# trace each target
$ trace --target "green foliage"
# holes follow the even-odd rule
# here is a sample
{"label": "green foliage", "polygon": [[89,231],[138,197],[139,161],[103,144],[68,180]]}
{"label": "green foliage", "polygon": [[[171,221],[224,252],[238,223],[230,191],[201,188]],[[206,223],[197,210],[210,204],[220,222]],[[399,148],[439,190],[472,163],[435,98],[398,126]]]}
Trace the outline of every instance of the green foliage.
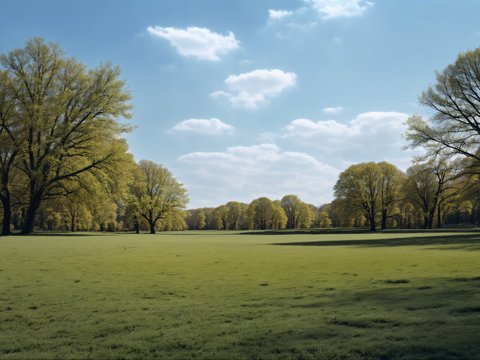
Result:
{"label": "green foliage", "polygon": [[[122,171],[131,160],[126,143],[120,136],[129,128],[118,121],[130,117],[130,94],[126,91],[124,81],[119,79],[120,73],[119,69],[108,64],[103,64],[93,69],[88,69],[74,59],[66,57],[59,45],[45,42],[38,37],[27,42],[25,47],[0,56],[0,113],[2,117],[0,129],[9,138],[8,142],[2,142],[2,171],[5,175],[12,164],[23,174],[27,191],[27,204],[23,232],[30,233],[33,229],[36,214],[43,201],[72,194],[83,186],[84,174],[89,175],[101,184],[110,185],[123,176]],[[2,190],[13,181],[8,173],[8,177],[2,180]],[[13,108],[4,105],[12,104]]]}
{"label": "green foliage", "polygon": [[332,225],[332,221],[327,211],[323,210],[324,211],[319,212],[319,227],[322,228],[330,228]]}
{"label": "green foliage", "polygon": [[149,223],[151,234],[155,233],[157,224],[160,220],[163,224],[163,229],[183,229],[187,226],[184,220],[185,214],[183,210],[188,202],[188,197],[187,192],[183,185],[176,180],[168,169],[151,161],[145,160],[141,160],[134,174],[134,179],[130,187],[131,196],[129,200],[136,215]]}
{"label": "green foliage", "polygon": [[311,210],[309,206],[298,198],[298,196],[294,195],[285,195],[281,201],[281,205],[287,217],[287,223],[286,227],[290,229],[305,228],[309,228],[313,221],[313,215]]}
{"label": "green foliage", "polygon": [[206,218],[205,211],[202,209],[194,209],[192,210],[187,210],[186,213],[186,223],[188,228],[194,230],[203,230],[206,226]]}
{"label": "green foliage", "polygon": [[287,218],[280,202],[274,202],[265,197],[261,197],[252,201],[248,207],[247,212],[247,216],[251,229],[265,230],[266,229],[282,229],[286,227]]}

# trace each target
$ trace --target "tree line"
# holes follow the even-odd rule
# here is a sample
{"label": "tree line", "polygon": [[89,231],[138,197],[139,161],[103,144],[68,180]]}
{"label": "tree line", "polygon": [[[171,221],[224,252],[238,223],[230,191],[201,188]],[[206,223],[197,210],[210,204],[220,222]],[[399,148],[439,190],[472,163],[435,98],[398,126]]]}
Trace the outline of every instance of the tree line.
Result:
{"label": "tree line", "polygon": [[135,163],[123,135],[132,129],[127,121],[131,116],[131,98],[117,67],[105,63],[91,69],[66,56],[60,46],[35,37],[23,47],[0,56],[0,217],[2,221],[2,235],[8,235],[15,230],[27,235],[36,228],[50,230],[148,231],[153,234],[158,230],[210,229],[227,230],[258,229],[298,229],[340,227],[367,227],[371,230],[393,228],[430,228],[448,225],[475,224],[480,222],[479,178],[480,172],[480,49],[462,52],[453,64],[437,74],[437,82],[420,95],[420,102],[435,113],[429,120],[413,114],[408,120],[405,136],[409,148],[423,148],[424,155],[415,159],[412,166],[404,173],[388,162],[354,164],[341,173],[334,188],[335,200],[319,207],[304,202],[295,195],[287,195],[276,201],[262,196],[248,204],[232,201],[215,208],[185,210],[188,199],[187,191],[164,166],[145,160]]}
{"label": "tree line", "polygon": [[[429,120],[415,114],[408,119],[405,136],[408,148],[422,148],[425,154],[416,158],[405,174],[393,165],[386,162],[369,162],[352,165],[341,173],[334,189],[335,199],[329,204],[322,205],[317,211],[327,216],[333,227],[367,227],[371,230],[393,228],[425,228],[429,229],[446,225],[478,225],[480,221],[479,177],[480,173],[480,48],[459,54],[455,62],[436,74],[436,83],[421,94],[419,102],[433,111],[433,115]],[[190,228],[198,228],[198,218],[202,218],[202,211],[205,218],[221,218],[218,213],[222,211],[216,209],[193,210],[189,215],[192,220]],[[205,221],[209,228],[223,228],[216,220]],[[256,221],[247,216],[245,222],[252,228],[258,227]],[[289,228],[298,228],[290,219],[287,223]],[[312,222],[313,226],[319,225],[319,222]]]}
{"label": "tree line", "polygon": [[195,230],[269,230],[323,228],[327,228],[331,226],[331,222],[327,212],[314,205],[305,203],[297,195],[286,195],[280,200],[272,200],[266,197],[261,197],[248,204],[234,201],[229,202],[223,205],[213,208],[203,208],[186,210],[186,222],[188,229]]}

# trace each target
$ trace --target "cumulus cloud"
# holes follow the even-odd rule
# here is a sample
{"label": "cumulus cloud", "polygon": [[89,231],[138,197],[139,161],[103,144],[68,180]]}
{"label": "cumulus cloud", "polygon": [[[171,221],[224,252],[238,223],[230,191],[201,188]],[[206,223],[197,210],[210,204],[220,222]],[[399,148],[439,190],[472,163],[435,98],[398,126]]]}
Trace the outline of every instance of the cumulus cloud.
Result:
{"label": "cumulus cloud", "polygon": [[339,106],[340,107],[326,107],[321,110],[326,114],[337,114],[343,111],[343,107]]}
{"label": "cumulus cloud", "polygon": [[184,29],[169,27],[151,26],[146,29],[151,35],[165,39],[177,50],[179,54],[185,57],[191,57],[202,60],[215,61],[219,61],[221,56],[226,54],[231,51],[239,48],[239,42],[231,31],[227,35],[223,35],[213,32],[207,28],[193,27],[188,27]]}
{"label": "cumulus cloud", "polygon": [[301,145],[318,149],[326,158],[349,159],[354,161],[381,160],[388,156],[393,157],[398,156],[403,144],[402,134],[406,131],[405,121],[408,117],[406,113],[392,112],[368,112],[360,114],[352,120],[345,122],[341,122],[333,120],[324,120],[316,121],[308,119],[296,119],[286,126],[281,134],[280,138],[289,140]]}
{"label": "cumulus cloud", "polygon": [[276,20],[280,20],[293,14],[293,11],[284,10],[280,9],[280,10],[269,9],[268,11],[269,15],[269,20],[275,21]]}
{"label": "cumulus cloud", "polygon": [[296,85],[297,77],[295,73],[287,72],[277,69],[258,69],[251,72],[238,75],[231,75],[224,81],[229,91],[219,91],[213,92],[210,96],[214,98],[224,98],[228,100],[232,106],[242,108],[255,109],[261,104],[266,102],[270,99],[275,97],[287,89]]}
{"label": "cumulus cloud", "polygon": [[200,134],[214,135],[218,135],[227,133],[233,133],[234,127],[225,123],[215,117],[210,119],[189,119],[179,122],[169,131],[175,133],[186,133],[188,132]]}
{"label": "cumulus cloud", "polygon": [[373,4],[373,2],[364,0],[306,0],[324,19],[344,17],[351,17],[360,16],[364,14]]}
{"label": "cumulus cloud", "polygon": [[259,145],[230,147],[221,152],[195,152],[183,155],[176,161],[175,172],[184,183],[189,190],[190,197],[195,201],[189,206],[193,207],[206,206],[215,206],[233,200],[248,202],[260,196],[267,196],[273,199],[279,199],[287,194],[296,194],[306,201],[317,205],[331,200],[332,189],[337,179],[339,172],[336,168],[321,162],[307,153],[283,151],[275,144],[263,144]]}

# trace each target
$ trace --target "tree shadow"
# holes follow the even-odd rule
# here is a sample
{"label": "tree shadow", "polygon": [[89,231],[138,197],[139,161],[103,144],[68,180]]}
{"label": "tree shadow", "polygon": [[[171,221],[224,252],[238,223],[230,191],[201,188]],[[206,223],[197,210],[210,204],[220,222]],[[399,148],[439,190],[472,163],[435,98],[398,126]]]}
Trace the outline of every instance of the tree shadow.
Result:
{"label": "tree shadow", "polygon": [[[75,233],[63,232],[65,233],[59,232],[35,232],[28,235],[26,236],[31,237],[82,237],[103,236],[110,236],[117,235],[114,233]],[[22,237],[26,235],[16,234],[12,236],[15,236]]]}
{"label": "tree shadow", "polygon": [[410,234],[427,233],[431,234],[454,233],[475,233],[480,234],[480,229],[474,228],[476,229],[452,228],[430,229],[393,229],[379,230],[375,232],[370,231],[368,228],[333,228],[331,229],[306,229],[284,230],[268,230],[246,231],[238,233],[241,235],[295,235],[304,234],[302,235],[338,234]]}
{"label": "tree shadow", "polygon": [[367,247],[384,247],[407,246],[445,246],[454,245],[454,247],[450,247],[447,249],[452,249],[480,250],[480,234],[476,233],[469,234],[447,235],[440,236],[436,235],[429,236],[403,237],[395,237],[384,239],[349,240],[329,240],[317,241],[291,242],[273,243],[269,245],[292,246],[344,246]]}

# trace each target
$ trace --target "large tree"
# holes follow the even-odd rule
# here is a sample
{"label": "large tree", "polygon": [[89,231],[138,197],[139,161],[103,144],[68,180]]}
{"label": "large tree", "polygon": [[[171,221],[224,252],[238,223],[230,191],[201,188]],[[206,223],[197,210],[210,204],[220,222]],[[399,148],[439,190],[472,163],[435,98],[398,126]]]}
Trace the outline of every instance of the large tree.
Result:
{"label": "large tree", "polygon": [[155,234],[157,224],[160,220],[164,220],[184,209],[188,201],[187,192],[183,185],[176,180],[168,169],[151,161],[145,160],[141,160],[138,165],[138,168],[135,174],[134,180],[131,186],[131,202],[133,203],[136,214],[148,222],[151,234]]}
{"label": "large tree", "polygon": [[474,160],[471,164],[472,169],[479,173],[480,155],[479,151],[480,145],[480,48],[459,54],[454,64],[449,65],[442,71],[436,74],[437,83],[424,91],[420,97],[420,102],[435,111],[433,117],[427,121],[416,115],[409,118],[406,137],[412,147],[424,147],[427,151],[427,155],[434,156],[442,153],[465,156]]}
{"label": "large tree", "polygon": [[87,172],[100,180],[109,179],[112,174],[122,172],[123,161],[128,158],[126,142],[119,136],[128,128],[119,123],[118,119],[130,117],[130,96],[125,87],[124,81],[119,79],[119,69],[110,65],[101,65],[94,69],[88,69],[74,59],[65,57],[63,52],[57,44],[45,43],[42,39],[34,38],[24,48],[14,50],[0,57],[1,70],[8,74],[10,88],[13,93],[15,129],[11,142],[16,155],[16,166],[25,174],[28,199],[22,233],[27,234],[33,231],[36,213],[44,200],[68,195],[71,186],[66,186],[67,182],[80,183],[82,178],[81,174]]}
{"label": "large tree", "polygon": [[375,231],[377,223],[377,213],[379,209],[379,201],[382,188],[381,180],[381,172],[377,164],[373,162],[357,164],[351,166],[341,173],[337,182],[334,188],[336,198],[349,204],[363,213],[369,224],[371,231]]}

